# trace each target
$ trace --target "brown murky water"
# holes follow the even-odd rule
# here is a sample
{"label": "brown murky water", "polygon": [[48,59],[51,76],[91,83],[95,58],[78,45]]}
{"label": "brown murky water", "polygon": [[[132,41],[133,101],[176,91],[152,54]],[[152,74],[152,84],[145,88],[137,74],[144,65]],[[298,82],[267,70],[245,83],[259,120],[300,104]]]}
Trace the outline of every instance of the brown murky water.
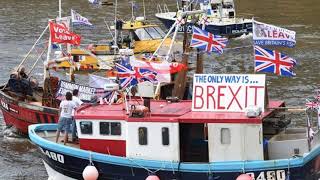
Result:
{"label": "brown murky water", "polygon": [[[319,76],[320,46],[320,0],[236,0],[236,6],[238,15],[244,15],[248,17],[254,16],[257,20],[291,29],[297,32],[297,45],[294,49],[284,48],[280,49],[298,60],[298,65],[295,71],[297,76],[293,78],[286,78],[269,75],[267,77],[269,88],[268,90],[271,98],[282,99],[290,106],[303,106],[305,102],[305,97],[311,97],[314,89],[319,87],[320,80]],[[58,14],[58,0],[0,0],[0,83],[6,82],[10,72],[21,60],[45,27],[48,18],[55,18]],[[3,120],[0,120],[1,133],[0,140],[0,179],[12,180],[31,179],[47,179],[46,173],[35,149],[26,138],[8,137],[11,131],[4,130],[4,125]],[[76,29],[75,31],[83,36],[83,43],[96,43],[105,38],[111,38],[103,22],[104,18],[112,20],[114,11],[112,7],[98,7],[89,5],[87,0],[63,0],[63,15],[68,15],[71,8],[77,11],[84,16],[89,18],[91,22],[95,25],[95,29]],[[223,73],[227,72],[238,73],[253,73],[253,68],[252,47],[226,51],[222,56],[206,56],[205,65],[205,73]],[[175,10],[176,4],[174,0],[163,0],[159,1],[152,0],[146,1],[147,11],[147,15],[150,20],[157,21],[153,16],[156,11],[156,3],[167,3],[171,10]],[[130,6],[127,0],[119,0],[119,16],[128,20],[131,16]],[[230,40],[230,47],[237,47],[246,46],[251,44],[251,36]],[[295,119],[293,125],[299,125],[304,124],[303,115],[296,114],[292,116]],[[142,0],[136,0],[140,5],[138,11],[142,12]],[[40,73],[36,73],[35,76],[40,76]]]}

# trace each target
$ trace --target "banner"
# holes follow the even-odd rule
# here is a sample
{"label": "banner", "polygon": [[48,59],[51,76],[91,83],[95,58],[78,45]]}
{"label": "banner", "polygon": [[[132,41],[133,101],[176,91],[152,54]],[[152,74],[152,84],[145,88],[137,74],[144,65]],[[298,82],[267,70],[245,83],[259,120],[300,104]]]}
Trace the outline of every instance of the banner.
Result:
{"label": "banner", "polygon": [[66,92],[71,92],[71,94],[74,89],[78,89],[79,91],[79,96],[78,96],[81,100],[85,102],[89,102],[92,100],[93,96],[97,96],[99,97],[104,96],[110,92],[106,92],[101,88],[95,88],[87,86],[77,84],[62,80],[59,81],[58,90],[56,96],[57,99],[64,99]]}
{"label": "banner", "polygon": [[265,75],[261,74],[198,74],[194,74],[193,83],[192,107],[192,111],[204,111],[213,112],[220,111],[227,112],[225,111],[234,112],[244,112],[250,106],[255,106],[260,107],[264,112],[265,88]]}
{"label": "banner", "polygon": [[295,36],[296,32],[275,26],[263,23],[257,21],[253,21],[253,36],[254,44],[257,45],[266,45],[279,46],[290,47],[294,47],[296,43]]}
{"label": "banner", "polygon": [[89,85],[90,87],[103,89],[104,88],[106,84],[114,83],[112,79],[100,76],[90,74],[89,77]]}
{"label": "banner", "polygon": [[49,26],[51,37],[52,44],[53,43],[67,43],[75,45],[80,45],[81,37],[82,36],[73,33],[68,30],[68,28],[63,25],[54,23],[53,22],[49,22]]}
{"label": "banner", "polygon": [[75,11],[71,9],[71,13],[72,23],[75,25],[85,25],[93,27],[91,26],[93,26],[89,21],[88,19],[82,16],[78,13]]}

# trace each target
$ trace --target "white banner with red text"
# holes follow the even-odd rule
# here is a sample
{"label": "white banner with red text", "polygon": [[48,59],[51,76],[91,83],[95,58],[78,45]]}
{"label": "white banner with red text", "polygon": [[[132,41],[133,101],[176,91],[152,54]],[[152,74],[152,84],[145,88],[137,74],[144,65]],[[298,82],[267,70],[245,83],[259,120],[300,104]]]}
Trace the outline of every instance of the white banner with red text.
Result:
{"label": "white banner with red text", "polygon": [[194,74],[193,83],[192,110],[193,111],[202,111],[215,112],[220,111],[224,112],[228,111],[231,112],[245,112],[247,107],[254,106],[261,108],[262,111],[264,111],[265,101],[265,74]]}
{"label": "white banner with red text", "polygon": [[261,22],[255,21],[253,21],[253,36],[254,44],[257,45],[266,45],[279,46],[290,47],[294,47],[296,43],[295,36],[296,32],[283,28],[278,27],[273,25],[267,24]]}

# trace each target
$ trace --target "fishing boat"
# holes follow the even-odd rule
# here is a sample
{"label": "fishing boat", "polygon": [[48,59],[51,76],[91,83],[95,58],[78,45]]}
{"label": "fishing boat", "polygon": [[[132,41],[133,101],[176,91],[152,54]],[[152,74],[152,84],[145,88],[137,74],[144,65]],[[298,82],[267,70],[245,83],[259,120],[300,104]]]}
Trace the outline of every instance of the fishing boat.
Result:
{"label": "fishing boat", "polygon": [[[264,75],[240,74],[194,74],[193,100],[179,100],[171,97],[166,100],[132,99],[119,104],[100,104],[84,106],[77,111],[76,116],[77,129],[79,137],[79,144],[68,143],[64,145],[55,141],[56,124],[41,124],[29,126],[29,136],[32,142],[39,148],[43,162],[50,178],[57,179],[86,179],[86,175],[102,179],[135,179],[139,180],[154,177],[161,179],[181,179],[186,180],[197,179],[201,180],[214,179],[227,180],[245,176],[249,179],[273,179],[277,180],[294,179],[318,179],[320,170],[319,162],[320,152],[319,140],[320,135],[317,127],[310,127],[310,115],[306,121],[308,126],[304,128],[288,128],[289,121],[284,121],[282,111],[286,109],[284,101],[268,100]],[[270,122],[281,124],[278,128],[271,131]],[[235,79],[241,79],[237,84]],[[273,128],[278,127],[274,123]],[[91,170],[87,171],[89,165]]]}
{"label": "fishing boat", "polygon": [[[233,0],[212,0],[208,1],[196,1],[199,2],[198,6],[194,3],[187,4],[187,1],[182,1],[182,8],[176,12],[169,12],[168,7],[164,6],[166,8],[161,8],[161,6],[158,6],[158,11],[155,15],[168,29],[177,21],[184,24],[179,28],[179,32],[187,31],[188,33],[192,33],[192,25],[201,26],[199,27],[205,26],[205,30],[214,34],[219,35],[231,37],[235,37],[252,32],[252,19],[246,19],[241,17],[237,17],[236,14],[234,2]],[[178,18],[181,13],[185,11],[193,10],[198,7],[201,11],[202,9],[204,14],[183,20]]]}
{"label": "fishing boat", "polygon": [[[123,55],[129,56],[129,55],[154,52],[160,43],[166,45],[171,40],[168,37],[163,40],[165,33],[155,24],[148,23],[144,17],[138,17],[127,21],[123,21],[115,19],[113,29],[115,31],[114,38],[107,44],[92,44],[84,46],[82,45],[73,47],[69,46],[65,47],[60,45],[57,49],[53,49],[53,43],[49,40],[48,46],[44,48],[40,55],[35,52],[36,47],[46,43],[41,42],[43,36],[48,32],[49,24],[45,29],[24,58],[10,77],[7,84],[1,86],[0,95],[0,106],[4,119],[6,125],[15,127],[19,133],[28,134],[28,126],[32,124],[43,123],[56,123],[58,120],[58,108],[60,100],[55,98],[58,90],[60,78],[52,76],[52,72],[69,73],[69,81],[75,82],[75,74],[89,74],[99,72],[105,72],[111,70],[114,64],[114,60]],[[35,78],[21,78],[20,73],[25,73],[30,75],[41,58],[47,53],[46,59],[43,65],[44,73],[43,82],[39,83]],[[28,74],[23,66],[29,58],[33,54],[39,55],[32,66]],[[63,24],[70,24],[70,18],[61,17],[61,6],[59,16],[54,22],[59,22]],[[86,87],[93,91],[97,91],[94,88]]]}

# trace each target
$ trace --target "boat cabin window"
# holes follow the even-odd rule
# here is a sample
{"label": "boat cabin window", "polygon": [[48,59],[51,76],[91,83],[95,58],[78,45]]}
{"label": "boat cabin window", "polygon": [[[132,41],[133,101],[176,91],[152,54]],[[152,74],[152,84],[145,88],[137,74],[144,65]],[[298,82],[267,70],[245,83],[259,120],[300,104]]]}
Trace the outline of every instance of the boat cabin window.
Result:
{"label": "boat cabin window", "polygon": [[158,27],[147,27],[145,28],[136,29],[135,32],[135,36],[136,34],[135,40],[146,40],[161,39],[165,37],[165,33]]}
{"label": "boat cabin window", "polygon": [[164,31],[159,27],[153,27],[161,36],[161,38],[164,38],[166,36],[166,32],[165,34]]}
{"label": "boat cabin window", "polygon": [[111,122],[111,135],[121,135],[121,123],[117,122]]}
{"label": "boat cabin window", "polygon": [[88,121],[83,121],[81,122],[80,123],[80,129],[82,134],[92,134],[92,122]]}
{"label": "boat cabin window", "polygon": [[165,127],[163,127],[162,130],[162,144],[165,145],[169,145],[169,128]]}
{"label": "boat cabin window", "polygon": [[221,144],[230,144],[231,142],[231,136],[230,129],[228,128],[221,128]]}
{"label": "boat cabin window", "polygon": [[149,34],[152,38],[153,39],[161,39],[162,38],[160,34],[152,27],[148,27],[150,28],[145,28],[145,29]]}
{"label": "boat cabin window", "polygon": [[103,135],[121,135],[121,123],[117,122],[100,122],[100,134]]}
{"label": "boat cabin window", "polygon": [[139,144],[142,145],[147,145],[147,128],[145,127],[139,127],[138,131],[139,139]]}
{"label": "boat cabin window", "polygon": [[136,28],[135,33],[138,38],[139,39],[134,39],[137,40],[152,40],[152,39],[148,33],[144,28],[140,28],[142,29],[137,29]]}
{"label": "boat cabin window", "polygon": [[110,133],[110,122],[100,122],[100,134],[103,135],[109,135]]}

